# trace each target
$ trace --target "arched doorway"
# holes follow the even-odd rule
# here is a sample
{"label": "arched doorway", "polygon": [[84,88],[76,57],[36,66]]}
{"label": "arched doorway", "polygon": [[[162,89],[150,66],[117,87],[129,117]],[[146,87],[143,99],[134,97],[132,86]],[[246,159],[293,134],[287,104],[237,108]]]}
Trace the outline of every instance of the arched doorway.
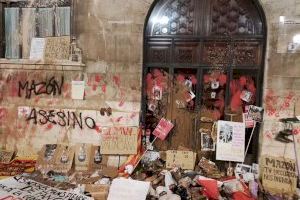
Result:
{"label": "arched doorway", "polygon": [[[176,149],[181,145],[201,152],[201,135],[209,135],[213,137],[213,122],[222,119],[237,121],[242,121],[242,114],[248,105],[260,105],[262,94],[266,37],[266,28],[265,17],[257,0],[159,0],[154,2],[147,19],[145,27],[144,38],[143,100],[143,122],[146,128],[153,130],[160,118],[164,117],[175,123],[175,129],[165,142],[156,142],[156,146],[163,150],[170,149]],[[251,153],[256,157],[257,151],[258,137],[254,137]]]}

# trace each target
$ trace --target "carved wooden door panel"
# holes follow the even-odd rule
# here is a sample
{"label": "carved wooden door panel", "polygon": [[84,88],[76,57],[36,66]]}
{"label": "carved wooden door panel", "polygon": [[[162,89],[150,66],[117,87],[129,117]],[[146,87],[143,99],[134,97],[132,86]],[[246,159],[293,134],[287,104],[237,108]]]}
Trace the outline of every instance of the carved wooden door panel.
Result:
{"label": "carved wooden door panel", "polygon": [[[252,104],[261,105],[261,90],[262,84],[266,30],[263,12],[256,0],[159,0],[154,5],[149,16],[145,29],[144,54],[143,124],[152,131],[161,117],[165,117],[175,123],[175,128],[166,142],[158,142],[157,146],[162,149],[176,148],[181,145],[201,151],[201,139],[199,129],[210,129],[210,122],[228,118],[227,112],[238,113],[244,111],[246,106]],[[244,101],[240,98],[245,92],[251,96],[249,101]],[[154,95],[155,91],[160,94],[159,98]]]}

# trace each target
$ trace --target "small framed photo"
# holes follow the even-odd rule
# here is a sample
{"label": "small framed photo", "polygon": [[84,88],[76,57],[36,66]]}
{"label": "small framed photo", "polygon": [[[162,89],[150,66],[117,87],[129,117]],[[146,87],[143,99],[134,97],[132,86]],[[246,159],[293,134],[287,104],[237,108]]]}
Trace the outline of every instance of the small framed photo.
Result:
{"label": "small framed photo", "polygon": [[252,92],[245,90],[243,90],[240,96],[241,99],[246,102],[250,102],[251,100],[253,95]]}
{"label": "small framed photo", "polygon": [[188,79],[186,79],[184,84],[185,84],[186,87],[190,89],[192,88],[192,81]]}
{"label": "small framed photo", "polygon": [[152,91],[153,93],[153,99],[157,100],[161,100],[162,98],[162,88],[158,86],[154,86]]}
{"label": "small framed photo", "polygon": [[252,171],[252,166],[238,163],[236,166],[235,170],[235,174],[239,176],[242,175],[246,174],[247,173],[251,173]]}
{"label": "small framed photo", "polygon": [[204,151],[215,151],[215,144],[210,134],[202,132],[201,133],[201,150]]}
{"label": "small framed photo", "polygon": [[218,89],[220,85],[219,82],[220,81],[212,81],[211,84],[211,88],[214,89]]}

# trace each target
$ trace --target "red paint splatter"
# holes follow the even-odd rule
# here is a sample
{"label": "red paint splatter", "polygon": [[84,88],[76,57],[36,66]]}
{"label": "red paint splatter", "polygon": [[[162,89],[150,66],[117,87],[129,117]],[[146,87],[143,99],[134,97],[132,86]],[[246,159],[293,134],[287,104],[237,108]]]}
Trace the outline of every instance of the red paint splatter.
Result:
{"label": "red paint splatter", "polygon": [[35,97],[34,102],[37,103],[39,102],[40,98],[41,97]]}
{"label": "red paint splatter", "polygon": [[247,80],[245,76],[241,76],[239,79],[239,82],[242,87],[243,87],[247,84]]}
{"label": "red paint splatter", "polygon": [[177,74],[176,80],[177,78],[177,82],[182,83],[185,81],[185,76],[181,74],[179,74],[178,76]]}
{"label": "red paint splatter", "polygon": [[6,108],[0,108],[0,120],[5,119],[3,118],[7,117],[8,112]]}
{"label": "red paint splatter", "polygon": [[206,74],[203,76],[203,82],[205,83],[209,83],[210,81],[210,76]]}
{"label": "red paint splatter", "polygon": [[219,82],[221,86],[224,86],[225,85],[227,80],[227,76],[225,74],[221,74],[219,78]]}
{"label": "red paint splatter", "polygon": [[120,81],[121,83],[120,78],[119,76],[118,76],[113,76],[113,81],[119,88],[120,86]]}
{"label": "red paint splatter", "polygon": [[192,84],[195,85],[197,84],[197,79],[194,74],[193,76],[192,74],[191,78]]}
{"label": "red paint splatter", "polygon": [[102,92],[105,93],[106,93],[106,85],[102,85],[101,89],[102,87]]}
{"label": "red paint splatter", "polygon": [[52,123],[48,123],[45,129],[47,131],[51,130],[53,128],[53,124]]}
{"label": "red paint splatter", "polygon": [[99,83],[101,81],[102,77],[100,75],[96,75],[95,77],[95,81]]}
{"label": "red paint splatter", "polygon": [[132,113],[130,117],[132,120],[137,114],[136,113]]}
{"label": "red paint splatter", "polygon": [[121,121],[123,117],[121,116],[122,117],[118,117],[116,120],[116,122],[120,122]]}
{"label": "red paint splatter", "polygon": [[96,125],[95,129],[97,133],[102,133],[102,128],[98,125]]}
{"label": "red paint splatter", "polygon": [[97,89],[97,85],[93,85],[92,88],[93,91],[96,91]]}

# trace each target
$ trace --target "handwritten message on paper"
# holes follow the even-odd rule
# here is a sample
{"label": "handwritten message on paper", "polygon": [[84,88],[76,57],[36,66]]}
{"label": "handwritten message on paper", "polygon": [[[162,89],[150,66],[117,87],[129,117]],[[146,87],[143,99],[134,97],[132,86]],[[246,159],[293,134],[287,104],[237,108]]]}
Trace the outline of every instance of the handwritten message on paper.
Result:
{"label": "handwritten message on paper", "polygon": [[180,167],[183,169],[188,169],[193,170],[194,168],[195,163],[196,159],[196,153],[195,153],[191,151],[180,151],[170,150],[166,152],[166,164],[167,168]]}
{"label": "handwritten message on paper", "polygon": [[137,152],[138,142],[139,128],[137,127],[122,127],[118,128],[116,127],[114,128],[110,128],[105,131],[102,136],[101,151],[102,154],[114,154],[123,155],[136,154]]}
{"label": "handwritten message on paper", "polygon": [[236,122],[222,121],[218,121],[217,136],[216,160],[232,161],[239,162],[243,162],[244,158],[245,140],[245,124],[243,123]]}
{"label": "handwritten message on paper", "polygon": [[284,193],[293,193],[296,189],[297,182],[296,169],[296,165],[295,160],[284,158],[266,156],[262,158],[262,181],[263,185],[267,190],[275,192]]}
{"label": "handwritten message on paper", "polygon": [[0,183],[0,199],[14,199],[18,200],[29,199],[34,199],[39,200],[44,199],[55,200],[72,199],[91,200],[91,198],[86,196],[57,189],[26,178],[21,176],[18,176],[7,179],[1,180]]}

